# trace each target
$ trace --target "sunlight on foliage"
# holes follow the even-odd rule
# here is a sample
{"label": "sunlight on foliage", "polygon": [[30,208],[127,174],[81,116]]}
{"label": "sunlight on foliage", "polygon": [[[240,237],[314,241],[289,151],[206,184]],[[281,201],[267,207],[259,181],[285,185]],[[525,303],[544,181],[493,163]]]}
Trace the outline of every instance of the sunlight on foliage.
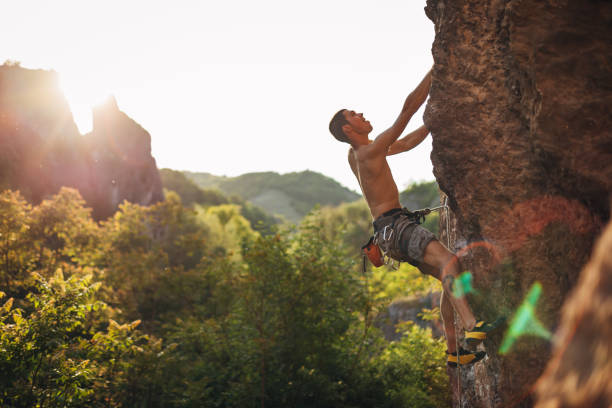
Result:
{"label": "sunlight on foliage", "polygon": [[439,307],[435,307],[431,309],[427,308],[423,308],[418,314],[418,315],[422,320],[427,321],[436,321],[440,320],[440,309]]}
{"label": "sunlight on foliage", "polygon": [[346,407],[425,407],[446,402],[443,351],[440,341],[433,339],[430,332],[408,325],[401,340],[390,344],[373,322],[394,297],[426,292],[436,286],[407,263],[396,272],[381,268],[365,275],[361,271],[359,253],[352,250],[369,226],[368,211],[360,201],[310,216],[300,226],[263,235],[253,230],[237,205],[185,208],[177,194],[169,192],[165,201],[146,208],[125,202],[111,218],[96,224],[76,190],[64,189],[33,208],[17,193],[7,191],[0,194],[0,407],[255,407],[259,406]]}
{"label": "sunlight on foliage", "polygon": [[435,407],[450,406],[450,395],[448,391],[448,379],[445,368],[445,352],[446,346],[443,340],[434,340],[429,329],[422,329],[408,321],[399,328],[405,333],[400,341],[392,343],[382,354],[381,361],[380,375],[386,386],[387,407]]}
{"label": "sunlight on foliage", "polygon": [[465,271],[458,276],[453,282],[452,289],[452,295],[457,298],[460,298],[466,295],[475,291],[472,284],[473,279],[472,275],[469,271]]}
{"label": "sunlight on foliage", "polygon": [[426,293],[432,291],[441,291],[441,285],[439,281],[432,277],[421,273],[417,268],[407,263],[401,263],[399,270],[393,270],[385,266],[378,268],[373,268],[371,284],[375,292],[375,297],[379,299],[394,299],[400,297]]}
{"label": "sunlight on foliage", "polygon": [[227,254],[231,255],[233,260],[240,261],[240,246],[242,241],[246,239],[252,239],[258,234],[251,229],[249,221],[244,218],[240,213],[240,207],[233,204],[225,204],[223,205],[213,206],[206,208],[196,206],[198,218],[201,222],[209,226],[210,230],[211,240],[221,253]]}

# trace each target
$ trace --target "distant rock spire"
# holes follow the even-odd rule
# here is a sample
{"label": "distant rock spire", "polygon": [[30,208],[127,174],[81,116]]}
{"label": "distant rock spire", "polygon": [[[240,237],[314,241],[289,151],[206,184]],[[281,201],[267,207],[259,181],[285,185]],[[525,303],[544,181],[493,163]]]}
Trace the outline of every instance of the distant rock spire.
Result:
{"label": "distant rock spire", "polygon": [[102,102],[99,106],[106,110],[112,110],[117,111],[119,110],[116,98],[113,94],[109,94]]}

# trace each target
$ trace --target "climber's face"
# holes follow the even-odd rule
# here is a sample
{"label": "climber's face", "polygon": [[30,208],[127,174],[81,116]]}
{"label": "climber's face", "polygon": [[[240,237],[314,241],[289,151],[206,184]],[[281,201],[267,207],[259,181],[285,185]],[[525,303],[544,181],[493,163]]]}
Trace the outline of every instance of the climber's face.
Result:
{"label": "climber's face", "polygon": [[[357,113],[352,110],[345,110],[344,115],[347,121],[350,128],[349,132],[352,131],[360,135],[367,135],[371,132],[373,128],[369,121],[364,118],[362,113]],[[349,137],[350,135],[346,129],[342,128]]]}

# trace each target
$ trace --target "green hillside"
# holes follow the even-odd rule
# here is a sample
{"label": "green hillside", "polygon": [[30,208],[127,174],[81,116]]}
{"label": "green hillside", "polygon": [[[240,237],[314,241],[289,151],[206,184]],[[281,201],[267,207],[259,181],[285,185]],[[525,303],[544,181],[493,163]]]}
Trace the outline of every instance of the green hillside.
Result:
{"label": "green hillside", "polygon": [[183,205],[190,206],[194,204],[206,205],[215,205],[228,204],[230,201],[223,193],[214,188],[203,188],[190,179],[185,176],[182,172],[170,169],[160,169],[159,171],[164,189],[175,191],[181,198]]}
{"label": "green hillside", "polygon": [[229,177],[223,176],[217,176],[209,173],[203,172],[195,172],[183,171],[182,173],[186,175],[190,179],[196,183],[199,187],[204,188],[217,188]]}
{"label": "green hillside", "polygon": [[184,172],[184,174],[202,188],[216,188],[228,195],[237,195],[268,211],[273,214],[278,214],[293,222],[297,222],[317,204],[335,206],[345,202],[350,202],[360,198],[358,194],[341,185],[331,178],[312,171],[294,172],[280,175],[274,172],[249,173],[236,177],[215,176],[208,173],[202,173]]}
{"label": "green hillside", "polygon": [[169,169],[162,169],[159,171],[164,189],[173,191],[177,193],[181,199],[183,205],[190,207],[196,205],[207,207],[228,204],[237,204],[240,208],[240,214],[249,221],[251,228],[264,234],[272,233],[274,224],[275,225],[282,221],[274,216],[268,211],[253,203],[249,202],[237,195],[233,195],[229,197],[215,187],[206,188],[202,188],[196,184],[193,180],[187,178],[183,172]]}
{"label": "green hillside", "polygon": [[400,193],[400,202],[402,206],[412,210],[435,207],[440,205],[440,195],[438,185],[436,181],[428,181],[424,182],[418,182],[410,185]]}

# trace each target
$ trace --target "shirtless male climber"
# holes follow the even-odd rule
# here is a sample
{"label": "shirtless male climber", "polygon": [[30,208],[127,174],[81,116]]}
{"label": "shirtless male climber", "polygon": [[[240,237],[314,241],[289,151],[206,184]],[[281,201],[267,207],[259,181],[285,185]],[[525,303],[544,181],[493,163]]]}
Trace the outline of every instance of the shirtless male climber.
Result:
{"label": "shirtless male climber", "polygon": [[329,128],[333,136],[340,141],[351,145],[348,155],[349,164],[359,183],[374,220],[375,241],[385,254],[398,261],[407,262],[418,267],[421,272],[439,279],[442,283],[441,312],[447,344],[447,364],[452,367],[472,364],[483,359],[486,354],[482,351],[475,352],[461,348],[457,354],[453,309],[458,313],[468,344],[473,347],[486,338],[486,334],[498,326],[475,318],[464,296],[457,298],[452,295],[452,283],[460,272],[457,258],[436,239],[435,235],[420,226],[400,204],[398,190],[385,157],[410,150],[422,142],[430,132],[423,126],[398,140],[413,115],[425,101],[430,89],[431,70],[408,96],[398,117],[392,126],[383,132],[372,141],[368,136],[373,129],[369,121],[364,118],[362,113],[356,113],[352,110],[342,109],[335,114],[330,123]]}

